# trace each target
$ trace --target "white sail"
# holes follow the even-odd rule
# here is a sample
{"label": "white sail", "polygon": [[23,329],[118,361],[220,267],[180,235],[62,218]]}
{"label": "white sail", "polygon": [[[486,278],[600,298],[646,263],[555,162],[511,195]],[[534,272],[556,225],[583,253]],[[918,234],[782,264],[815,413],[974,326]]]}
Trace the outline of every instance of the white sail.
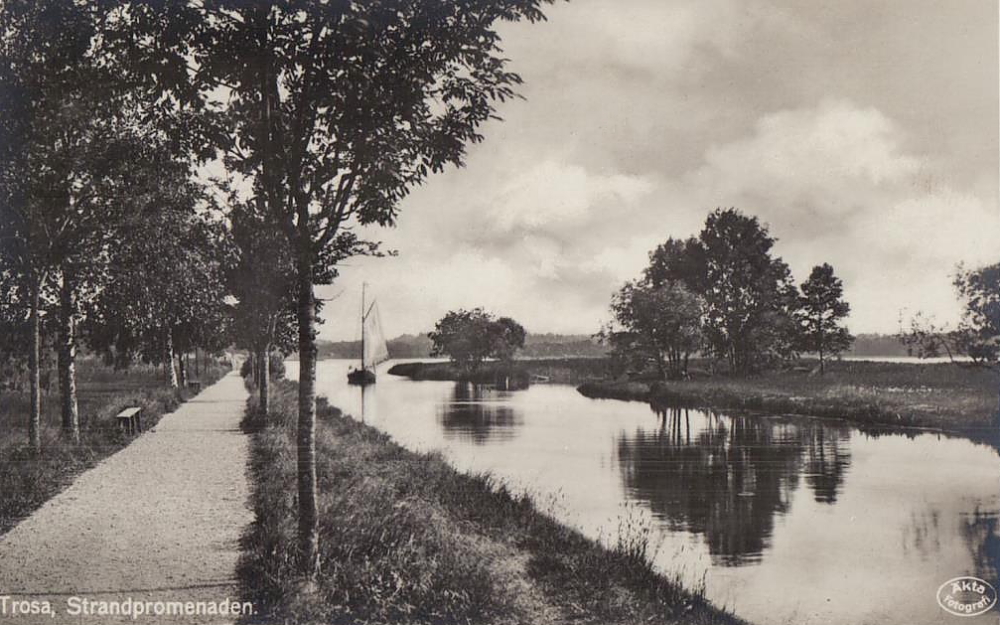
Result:
{"label": "white sail", "polygon": [[389,359],[389,355],[386,340],[382,330],[377,304],[373,302],[363,320],[364,342],[363,366],[373,368]]}

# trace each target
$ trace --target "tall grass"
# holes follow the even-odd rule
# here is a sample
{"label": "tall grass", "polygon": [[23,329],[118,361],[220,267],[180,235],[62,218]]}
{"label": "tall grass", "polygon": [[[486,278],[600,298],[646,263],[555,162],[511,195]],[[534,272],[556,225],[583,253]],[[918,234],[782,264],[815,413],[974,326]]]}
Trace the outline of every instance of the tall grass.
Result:
{"label": "tall grass", "polygon": [[[41,413],[43,448],[41,455],[35,456],[27,445],[27,429],[29,400],[25,392],[4,392],[0,397],[0,427],[6,433],[0,444],[0,533],[5,532],[69,484],[74,476],[128,444],[130,438],[117,427],[114,416],[125,407],[142,406],[142,422],[144,430],[153,427],[163,415],[170,412],[195,392],[189,389],[168,389],[159,370],[142,365],[130,370],[120,371],[105,366],[96,358],[84,358],[78,364],[78,399],[80,418],[80,442],[76,445],[60,436],[60,402],[57,390],[42,395]],[[208,384],[220,378],[228,369],[217,363],[211,363],[201,376],[202,383]]]}
{"label": "tall grass", "polygon": [[253,433],[251,469],[255,518],[243,540],[239,573],[246,600],[254,602],[259,613],[250,622],[339,623],[355,622],[430,623],[590,622],[595,623],[739,623],[654,571],[641,538],[610,550],[540,513],[527,496],[517,496],[490,476],[471,476],[455,471],[438,455],[413,453],[394,443],[387,435],[351,419],[321,401],[318,409],[317,442],[322,573],[313,592],[305,592],[295,569],[295,384],[284,380],[274,386],[271,415],[261,415],[250,400],[244,426]]}

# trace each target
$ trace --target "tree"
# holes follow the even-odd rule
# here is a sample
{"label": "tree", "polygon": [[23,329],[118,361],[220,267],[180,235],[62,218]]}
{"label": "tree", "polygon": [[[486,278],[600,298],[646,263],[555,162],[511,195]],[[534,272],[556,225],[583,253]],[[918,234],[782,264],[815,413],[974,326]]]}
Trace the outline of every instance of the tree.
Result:
{"label": "tree", "polygon": [[520,324],[510,317],[500,317],[491,326],[491,341],[493,348],[492,356],[508,365],[512,362],[518,350],[524,347],[526,336],[526,331]]}
{"label": "tree", "polygon": [[350,223],[392,225],[402,200],[413,187],[449,164],[462,165],[467,144],[483,140],[477,129],[495,114],[494,104],[512,97],[520,78],[507,70],[495,26],[497,21],[540,20],[542,0],[521,0],[454,2],[450,0],[363,2],[304,0],[297,2],[218,0],[175,2],[135,0],[121,4],[110,21],[108,37],[123,49],[127,74],[147,75],[146,84],[186,106],[222,107],[227,125],[224,131],[210,133],[208,140],[224,151],[227,168],[252,180],[254,190],[284,232],[295,267],[300,369],[298,439],[299,546],[303,571],[312,578],[319,570],[315,452],[315,286],[334,279],[336,263],[350,255],[375,251],[375,247],[359,240],[348,228]]}
{"label": "tree", "polygon": [[234,312],[234,337],[238,346],[249,349],[256,367],[254,377],[258,385],[260,407],[265,413],[269,410],[270,366],[270,354],[273,347],[286,354],[293,351],[296,331],[294,277],[294,265],[288,253],[287,243],[281,240],[282,230],[268,224],[269,215],[254,201],[235,205],[230,215],[231,228],[230,233],[235,255],[226,275],[230,290],[237,300]]}
{"label": "tree", "polygon": [[0,193],[3,197],[0,219],[0,235],[6,243],[2,259],[8,270],[19,274],[30,318],[28,357],[32,383],[29,437],[33,449],[40,451],[38,374],[44,300],[57,291],[59,380],[62,398],[62,431],[75,442],[79,436],[75,375],[77,300],[106,262],[107,227],[128,187],[125,179],[145,143],[136,128],[120,82],[101,64],[96,27],[101,13],[93,3],[11,0],[0,5],[0,110]]}
{"label": "tree", "polygon": [[797,306],[797,292],[788,267],[781,259],[772,257],[771,253],[775,240],[755,217],[747,216],[735,209],[719,209],[710,214],[699,237],[704,289],[701,294],[705,301],[705,333],[708,345],[719,358],[726,360],[733,371],[747,373],[771,361],[791,357],[796,351],[794,312]]}
{"label": "tree", "polygon": [[667,281],[655,286],[647,280],[627,283],[613,297],[611,307],[614,322],[602,331],[602,338],[611,345],[616,355],[642,370],[652,362],[661,378],[680,378],[686,376],[689,357],[700,346],[702,335],[702,300],[679,281]]}
{"label": "tree", "polygon": [[835,355],[849,348],[854,339],[845,327],[840,325],[841,321],[849,315],[850,305],[843,300],[843,288],[842,281],[834,275],[834,270],[828,263],[813,267],[808,279],[801,286],[800,307],[798,316],[803,350],[818,353],[820,364],[820,374],[825,372],[825,355]]}
{"label": "tree", "polygon": [[27,308],[22,300],[25,291],[18,287],[16,274],[0,270],[0,383],[13,383],[14,378],[19,378],[24,365],[24,356],[28,351],[28,321]]}
{"label": "tree", "polygon": [[954,362],[959,357],[967,357],[975,367],[997,367],[1000,363],[1000,263],[975,269],[957,268],[953,282],[958,297],[962,304],[962,317],[956,328],[940,326],[922,315],[917,315],[911,320],[909,329],[900,332],[900,339],[910,351],[922,358],[946,355]]}
{"label": "tree", "polygon": [[973,270],[958,269],[953,283],[964,305],[962,319],[958,328],[958,347],[960,351],[971,358],[974,363],[980,366],[997,366],[1000,362],[1000,263]]}
{"label": "tree", "polygon": [[508,316],[498,319],[480,308],[469,310],[449,311],[435,326],[435,330],[427,334],[433,343],[432,356],[447,355],[456,366],[466,375],[474,375],[486,359],[497,358],[509,363],[518,349],[523,347],[526,334],[522,326]]}
{"label": "tree", "polygon": [[112,252],[107,284],[89,305],[85,328],[89,345],[122,367],[138,356],[165,367],[167,383],[176,388],[185,375],[181,356],[197,346],[212,351],[222,348],[227,340],[222,236],[217,225],[209,221],[197,205],[206,200],[201,187],[188,177],[184,166],[162,170],[160,184],[137,204],[115,232],[117,244]]}
{"label": "tree", "polygon": [[657,287],[669,282],[679,283],[692,293],[701,293],[705,288],[704,264],[702,251],[698,239],[692,237],[684,240],[669,238],[665,243],[661,244],[649,254],[649,264],[643,274],[644,281],[650,286]]}

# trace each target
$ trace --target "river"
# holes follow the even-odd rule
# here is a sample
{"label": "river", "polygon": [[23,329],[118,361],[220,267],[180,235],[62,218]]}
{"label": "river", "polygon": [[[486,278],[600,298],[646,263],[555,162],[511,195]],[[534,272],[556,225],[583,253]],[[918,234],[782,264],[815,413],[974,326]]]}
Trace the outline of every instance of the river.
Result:
{"label": "river", "polygon": [[[1000,456],[990,447],[927,433],[870,436],[843,422],[795,417],[744,416],[695,410],[656,412],[647,403],[586,399],[571,386],[543,385],[510,392],[453,382],[413,381],[380,373],[377,385],[364,390],[346,385],[347,360],[323,360],[318,366],[318,390],[334,405],[384,431],[406,447],[419,451],[438,451],[458,470],[492,473],[514,489],[529,492],[540,507],[563,522],[607,543],[648,532],[658,569],[695,587],[703,584],[708,599],[755,623],[784,625],[890,623],[917,625],[950,622],[996,625],[998,612],[962,619],[947,614],[937,604],[936,591],[946,580],[966,574],[997,584],[997,563],[1000,559]],[[296,377],[298,362],[288,362],[289,377]]]}

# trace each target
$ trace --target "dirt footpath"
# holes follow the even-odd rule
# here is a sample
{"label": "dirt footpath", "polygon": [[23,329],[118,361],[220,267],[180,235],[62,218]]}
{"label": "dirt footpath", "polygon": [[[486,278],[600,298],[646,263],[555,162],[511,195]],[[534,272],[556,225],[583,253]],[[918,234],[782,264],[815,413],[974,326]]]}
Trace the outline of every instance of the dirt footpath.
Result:
{"label": "dirt footpath", "polygon": [[[249,440],[238,428],[247,395],[239,375],[231,373],[162,419],[154,430],[145,432],[129,446],[78,477],[75,482],[0,539],[0,624],[60,623],[233,623],[238,616],[220,614],[219,602],[238,600],[235,569],[239,552],[238,538],[253,516],[246,506],[249,492],[246,472]],[[54,614],[30,613],[45,611],[47,604]]]}

